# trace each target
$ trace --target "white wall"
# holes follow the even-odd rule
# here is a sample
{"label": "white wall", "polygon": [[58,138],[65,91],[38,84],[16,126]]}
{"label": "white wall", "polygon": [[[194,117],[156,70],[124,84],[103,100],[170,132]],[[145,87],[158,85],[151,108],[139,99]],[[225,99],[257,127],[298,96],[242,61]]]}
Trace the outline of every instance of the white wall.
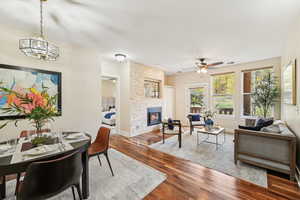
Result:
{"label": "white wall", "polygon": [[286,42],[286,46],[284,52],[283,50],[282,59],[282,72],[284,71],[284,67],[291,61],[295,59],[297,59],[297,94],[297,105],[288,105],[283,103],[282,106],[282,119],[286,121],[291,129],[296,133],[297,137],[297,162],[299,169],[300,167],[300,64],[300,17],[299,17],[297,18],[296,18],[294,23],[292,24],[291,29]]}
{"label": "white wall", "polygon": [[111,80],[102,80],[101,83],[101,96],[104,97],[115,97],[117,96],[117,92],[116,83]]}
{"label": "white wall", "polygon": [[[97,52],[90,49],[78,49],[67,45],[59,44],[61,52],[60,58],[56,61],[51,62],[47,62],[24,56],[18,49],[18,40],[24,37],[25,34],[18,32],[9,32],[6,28],[6,31],[0,31],[0,63],[25,67],[56,71],[62,72],[62,116],[57,118],[54,126],[67,130],[86,131],[92,135],[96,134],[100,124],[100,117],[101,109],[99,101],[100,97],[99,90],[100,92],[100,59]],[[11,124],[0,131],[0,140],[4,140],[8,138],[19,136],[21,130],[33,129],[26,120],[21,122],[17,128]],[[0,30],[4,30],[1,26]]]}
{"label": "white wall", "polygon": [[163,88],[164,92],[163,103],[163,119],[167,119],[169,118],[174,119],[175,115],[175,96],[175,88],[173,86],[169,86],[165,85]]}

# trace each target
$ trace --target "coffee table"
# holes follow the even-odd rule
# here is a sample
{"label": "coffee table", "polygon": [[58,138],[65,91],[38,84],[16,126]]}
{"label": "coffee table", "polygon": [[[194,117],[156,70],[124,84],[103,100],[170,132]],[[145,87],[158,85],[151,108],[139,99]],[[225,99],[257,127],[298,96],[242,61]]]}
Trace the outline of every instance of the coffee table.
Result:
{"label": "coffee table", "polygon": [[[216,150],[218,150],[218,147],[223,145],[225,143],[226,137],[225,132],[225,128],[221,127],[217,127],[219,128],[213,128],[210,130],[204,129],[206,128],[201,128],[197,129],[197,145],[199,145],[199,134],[206,134],[207,136],[208,137],[201,141],[202,144],[204,142],[207,143],[215,144],[216,146]],[[209,137],[210,135],[215,136],[215,142],[213,142],[209,141]],[[219,143],[219,136],[222,135],[223,135],[223,142],[221,143]]]}

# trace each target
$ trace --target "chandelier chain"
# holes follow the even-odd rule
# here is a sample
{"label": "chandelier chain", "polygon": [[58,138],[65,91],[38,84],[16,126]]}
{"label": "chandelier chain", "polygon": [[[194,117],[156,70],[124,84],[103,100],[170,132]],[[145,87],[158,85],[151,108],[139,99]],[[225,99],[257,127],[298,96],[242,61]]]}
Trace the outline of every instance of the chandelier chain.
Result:
{"label": "chandelier chain", "polygon": [[41,31],[40,29],[41,35],[41,37],[44,38],[44,34],[43,27],[44,29],[43,16],[43,0],[40,0],[40,27]]}

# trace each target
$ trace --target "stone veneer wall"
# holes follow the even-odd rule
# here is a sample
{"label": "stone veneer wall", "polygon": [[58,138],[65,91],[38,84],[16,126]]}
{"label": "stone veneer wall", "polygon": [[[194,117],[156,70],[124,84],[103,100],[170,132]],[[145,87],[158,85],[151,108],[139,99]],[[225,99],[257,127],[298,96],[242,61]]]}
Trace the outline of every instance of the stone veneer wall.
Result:
{"label": "stone veneer wall", "polygon": [[[163,96],[164,76],[164,71],[160,70],[161,69],[151,67],[136,63],[131,63],[130,68],[130,121],[131,131],[130,135],[133,136],[147,132],[157,129],[161,127],[160,125],[152,126],[147,127],[147,108],[152,107],[163,107]],[[161,81],[160,87],[161,95],[159,99],[145,98],[144,91],[144,79],[152,79]]]}

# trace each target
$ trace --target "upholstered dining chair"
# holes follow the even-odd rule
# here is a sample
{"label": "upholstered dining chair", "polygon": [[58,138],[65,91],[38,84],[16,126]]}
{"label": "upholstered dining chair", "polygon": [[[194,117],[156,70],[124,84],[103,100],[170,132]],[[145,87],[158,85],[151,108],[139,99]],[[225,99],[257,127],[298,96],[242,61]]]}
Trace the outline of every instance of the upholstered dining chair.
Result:
{"label": "upholstered dining chair", "polygon": [[60,193],[71,187],[73,195],[74,200],[76,200],[75,194],[74,187],[76,188],[78,193],[79,199],[82,199],[80,184],[80,180],[82,172],[82,163],[81,154],[78,150],[68,155],[54,160],[38,162],[34,162],[28,166],[24,180],[20,184],[17,194],[17,200],[40,200],[49,198],[55,196]]}
{"label": "upholstered dining chair", "polygon": [[97,156],[100,165],[101,167],[101,164],[100,155],[103,154],[105,155],[107,161],[110,168],[110,170],[112,174],[113,177],[114,175],[114,173],[112,169],[110,161],[108,155],[109,141],[110,133],[110,129],[105,127],[100,127],[97,136],[95,140],[90,146],[88,150],[89,157],[92,157]]}
{"label": "upholstered dining chair", "polygon": [[[35,130],[25,130],[21,131],[20,136],[19,134],[19,138],[28,137],[31,135],[37,134],[48,133],[52,131],[49,129],[43,129],[38,132]],[[19,173],[17,175],[16,181],[16,185],[15,194],[17,194],[18,188],[20,184],[20,179],[22,175],[23,174]]]}
{"label": "upholstered dining chair", "polygon": [[201,127],[205,126],[205,124],[202,120],[201,122],[201,115],[199,114],[189,114],[187,117],[189,121],[190,127],[190,134],[191,136],[193,132],[195,127]]}
{"label": "upholstered dining chair", "polygon": [[162,129],[163,139],[163,143],[165,143],[165,135],[176,135],[178,136],[179,148],[181,148],[182,144],[182,128],[180,120],[172,120],[170,119],[166,122],[162,122]]}

